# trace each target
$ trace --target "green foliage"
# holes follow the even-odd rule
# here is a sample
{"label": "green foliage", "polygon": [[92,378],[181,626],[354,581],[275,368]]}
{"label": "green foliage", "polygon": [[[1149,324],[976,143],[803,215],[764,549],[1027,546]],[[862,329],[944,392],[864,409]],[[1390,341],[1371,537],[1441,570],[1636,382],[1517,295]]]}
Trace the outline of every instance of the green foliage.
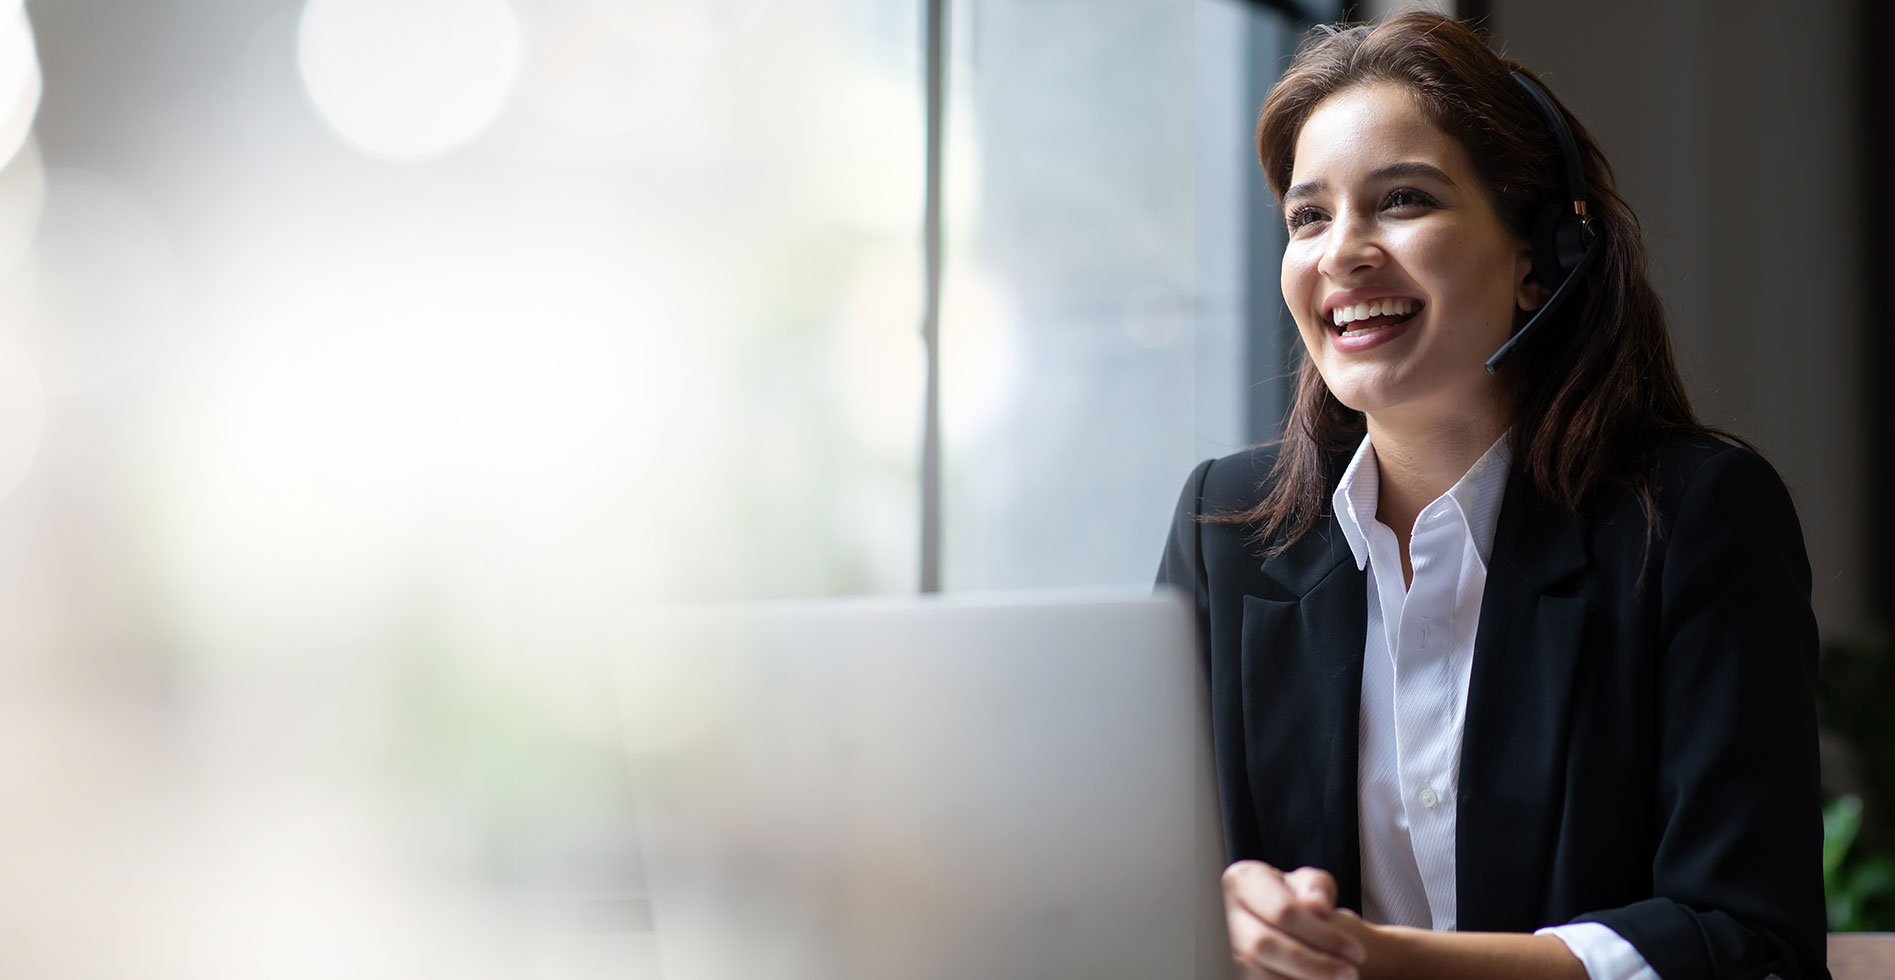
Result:
{"label": "green foliage", "polygon": [[1818,715],[1826,739],[1824,784],[1831,799],[1824,805],[1823,867],[1829,926],[1832,931],[1895,931],[1895,860],[1889,849],[1895,846],[1895,712],[1890,709],[1891,692],[1895,692],[1895,659],[1885,632],[1873,631],[1824,648],[1818,684]]}
{"label": "green foliage", "polygon": [[1823,865],[1829,929],[1833,931],[1883,931],[1895,917],[1895,861],[1886,853],[1852,854],[1862,824],[1863,804],[1859,797],[1848,795],[1830,801],[1823,809]]}

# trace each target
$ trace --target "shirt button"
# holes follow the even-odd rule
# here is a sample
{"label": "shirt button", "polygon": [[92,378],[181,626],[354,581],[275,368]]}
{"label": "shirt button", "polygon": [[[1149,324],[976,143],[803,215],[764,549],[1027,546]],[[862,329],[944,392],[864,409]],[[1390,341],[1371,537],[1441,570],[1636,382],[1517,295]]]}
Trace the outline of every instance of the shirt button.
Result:
{"label": "shirt button", "polygon": [[1426,808],[1432,808],[1436,806],[1439,801],[1437,794],[1431,787],[1424,787],[1418,794],[1417,798],[1421,805]]}

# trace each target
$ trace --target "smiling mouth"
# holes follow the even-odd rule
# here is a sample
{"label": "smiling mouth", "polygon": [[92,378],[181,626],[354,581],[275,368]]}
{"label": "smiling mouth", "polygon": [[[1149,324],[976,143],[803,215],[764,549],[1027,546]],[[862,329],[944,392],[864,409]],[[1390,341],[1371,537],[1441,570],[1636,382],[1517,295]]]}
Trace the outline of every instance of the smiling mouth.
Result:
{"label": "smiling mouth", "polygon": [[1423,307],[1419,301],[1408,299],[1389,299],[1338,307],[1330,312],[1331,330],[1342,337],[1358,336],[1406,322],[1418,314]]}

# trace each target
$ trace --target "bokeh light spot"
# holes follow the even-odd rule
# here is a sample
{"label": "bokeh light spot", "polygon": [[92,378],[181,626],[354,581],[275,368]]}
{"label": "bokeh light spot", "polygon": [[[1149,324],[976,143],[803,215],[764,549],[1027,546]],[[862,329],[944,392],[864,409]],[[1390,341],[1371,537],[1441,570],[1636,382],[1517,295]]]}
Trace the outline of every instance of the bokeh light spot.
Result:
{"label": "bokeh light spot", "polygon": [[43,84],[33,33],[23,6],[16,2],[0,2],[0,166],[15,158],[27,142],[41,99]]}
{"label": "bokeh light spot", "polygon": [[521,45],[517,20],[506,0],[308,0],[300,23],[298,61],[305,88],[322,118],[346,141],[368,154],[397,160],[435,156],[468,141],[487,128],[506,105],[518,71]]}

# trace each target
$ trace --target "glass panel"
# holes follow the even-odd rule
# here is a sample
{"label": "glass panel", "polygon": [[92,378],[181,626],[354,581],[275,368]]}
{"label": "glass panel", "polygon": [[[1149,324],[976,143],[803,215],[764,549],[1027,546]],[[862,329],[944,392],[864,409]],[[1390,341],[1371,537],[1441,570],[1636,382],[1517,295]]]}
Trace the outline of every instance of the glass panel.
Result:
{"label": "glass panel", "polygon": [[[1228,452],[1253,438],[1255,369],[1250,357],[1252,249],[1272,247],[1254,240],[1249,186],[1257,177],[1249,136],[1255,112],[1251,24],[1274,18],[1222,0],[1127,0],[1123,2],[970,0],[957,6],[951,42],[950,150],[971,159],[977,175],[950,182],[949,241],[942,337],[944,443],[946,447],[944,581],[956,590],[1149,582],[1178,489],[1195,460]],[[1275,273],[1266,282],[1274,321]]]}

